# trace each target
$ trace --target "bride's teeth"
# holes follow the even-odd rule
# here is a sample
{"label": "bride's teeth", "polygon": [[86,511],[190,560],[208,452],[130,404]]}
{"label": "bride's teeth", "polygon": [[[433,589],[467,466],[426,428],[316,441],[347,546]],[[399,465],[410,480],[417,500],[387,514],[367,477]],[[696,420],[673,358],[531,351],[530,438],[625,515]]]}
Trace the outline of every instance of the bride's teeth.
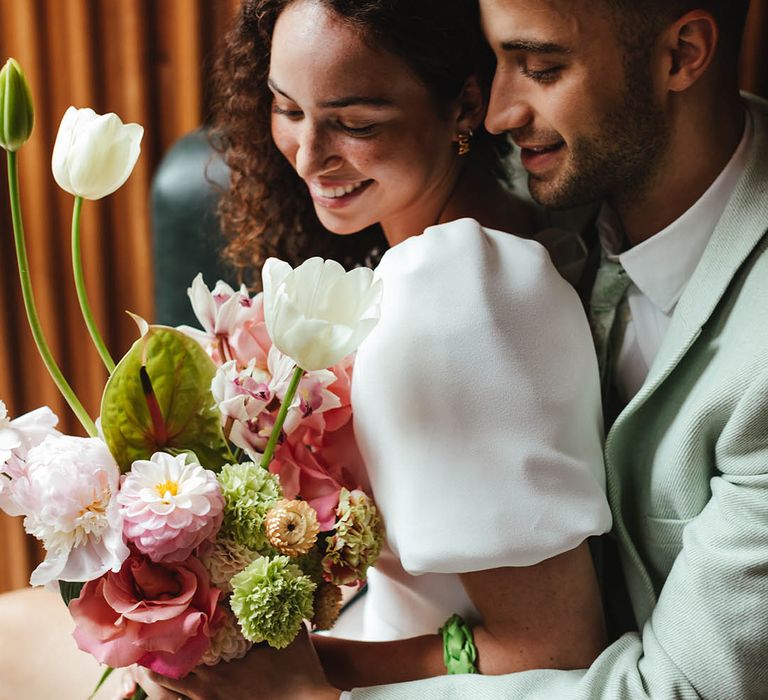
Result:
{"label": "bride's teeth", "polygon": [[365,183],[361,182],[350,184],[345,186],[329,187],[316,186],[316,190],[322,197],[331,199],[340,197],[350,193],[361,187]]}

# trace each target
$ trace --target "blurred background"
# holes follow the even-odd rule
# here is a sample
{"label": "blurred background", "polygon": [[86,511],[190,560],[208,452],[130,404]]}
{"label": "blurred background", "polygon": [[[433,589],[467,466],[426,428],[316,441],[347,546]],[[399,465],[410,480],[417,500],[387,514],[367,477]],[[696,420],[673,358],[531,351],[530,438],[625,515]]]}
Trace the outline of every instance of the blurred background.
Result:
{"label": "blurred background", "polygon": [[[141,123],[145,128],[141,159],[126,185],[106,199],[84,204],[82,224],[86,281],[97,322],[114,357],[119,358],[137,338],[137,328],[124,311],[129,310],[149,320],[155,320],[155,286],[150,195],[153,179],[164,155],[178,139],[204,124],[210,103],[207,79],[213,52],[237,8],[239,0],[0,0],[0,61],[14,56],[27,74],[35,101],[36,123],[32,138],[19,153],[22,201],[32,277],[39,311],[52,350],[70,383],[92,416],[97,416],[106,373],[83,325],[71,279],[69,238],[73,199],[57,188],[50,172],[50,156],[60,120],[67,106],[91,107],[98,112],[116,112],[124,121]],[[0,177],[0,396],[12,417],[47,403],[60,418],[60,430],[81,435],[82,431],[45,371],[27,326],[20,297],[5,177]],[[24,534],[20,518],[12,519],[0,512],[0,593],[25,586],[41,555],[38,545]],[[768,98],[768,0],[752,0],[742,59],[742,86]],[[185,300],[187,279],[174,293]],[[170,275],[174,260],[163,260]]]}

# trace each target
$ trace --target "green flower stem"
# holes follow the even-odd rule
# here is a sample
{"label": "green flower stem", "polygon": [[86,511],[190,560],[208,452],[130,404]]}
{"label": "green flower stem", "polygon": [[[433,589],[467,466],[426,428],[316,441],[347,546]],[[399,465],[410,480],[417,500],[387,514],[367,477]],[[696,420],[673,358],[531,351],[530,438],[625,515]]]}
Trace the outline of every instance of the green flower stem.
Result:
{"label": "green flower stem", "polygon": [[94,423],[67,382],[53,357],[42,330],[34,299],[29,270],[20,204],[17,160],[15,152],[7,152],[7,165],[10,200],[16,252],[24,304],[30,328],[34,339],[44,363],[56,385],[89,436],[96,437],[97,431]]}
{"label": "green flower stem", "polygon": [[273,456],[276,444],[278,440],[289,409],[294,397],[300,381],[304,373],[303,369],[297,366],[295,369],[281,406],[262,459],[260,464],[262,468],[268,468]]}
{"label": "green flower stem", "polygon": [[114,671],[114,668],[107,666],[101,677],[98,682],[91,694],[88,698],[88,700],[93,700],[100,689],[109,677]]}
{"label": "green flower stem", "polygon": [[74,203],[72,222],[72,264],[76,289],[81,311],[90,335],[97,350],[110,375],[114,372],[115,364],[106,346],[95,322],[87,296],[82,263],[80,221],[83,198],[76,195]]}

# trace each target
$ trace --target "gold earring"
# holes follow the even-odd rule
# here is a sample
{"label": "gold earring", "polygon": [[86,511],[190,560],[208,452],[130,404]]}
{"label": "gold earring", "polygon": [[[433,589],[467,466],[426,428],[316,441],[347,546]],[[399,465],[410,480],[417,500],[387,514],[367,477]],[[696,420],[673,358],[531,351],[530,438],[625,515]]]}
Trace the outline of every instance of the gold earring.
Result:
{"label": "gold earring", "polygon": [[471,140],[473,136],[473,131],[470,129],[465,132],[459,132],[457,137],[458,149],[458,155],[463,156],[467,155],[471,149]]}

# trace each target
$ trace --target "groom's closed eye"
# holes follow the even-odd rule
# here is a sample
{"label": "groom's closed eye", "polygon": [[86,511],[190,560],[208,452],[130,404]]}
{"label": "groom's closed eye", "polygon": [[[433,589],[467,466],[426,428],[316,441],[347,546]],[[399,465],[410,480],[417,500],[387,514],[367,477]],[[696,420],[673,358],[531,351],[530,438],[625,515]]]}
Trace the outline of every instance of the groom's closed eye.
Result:
{"label": "groom's closed eye", "polygon": [[539,83],[546,84],[556,81],[564,67],[562,64],[540,69],[535,69],[528,66],[524,63],[522,63],[520,69],[523,75]]}

